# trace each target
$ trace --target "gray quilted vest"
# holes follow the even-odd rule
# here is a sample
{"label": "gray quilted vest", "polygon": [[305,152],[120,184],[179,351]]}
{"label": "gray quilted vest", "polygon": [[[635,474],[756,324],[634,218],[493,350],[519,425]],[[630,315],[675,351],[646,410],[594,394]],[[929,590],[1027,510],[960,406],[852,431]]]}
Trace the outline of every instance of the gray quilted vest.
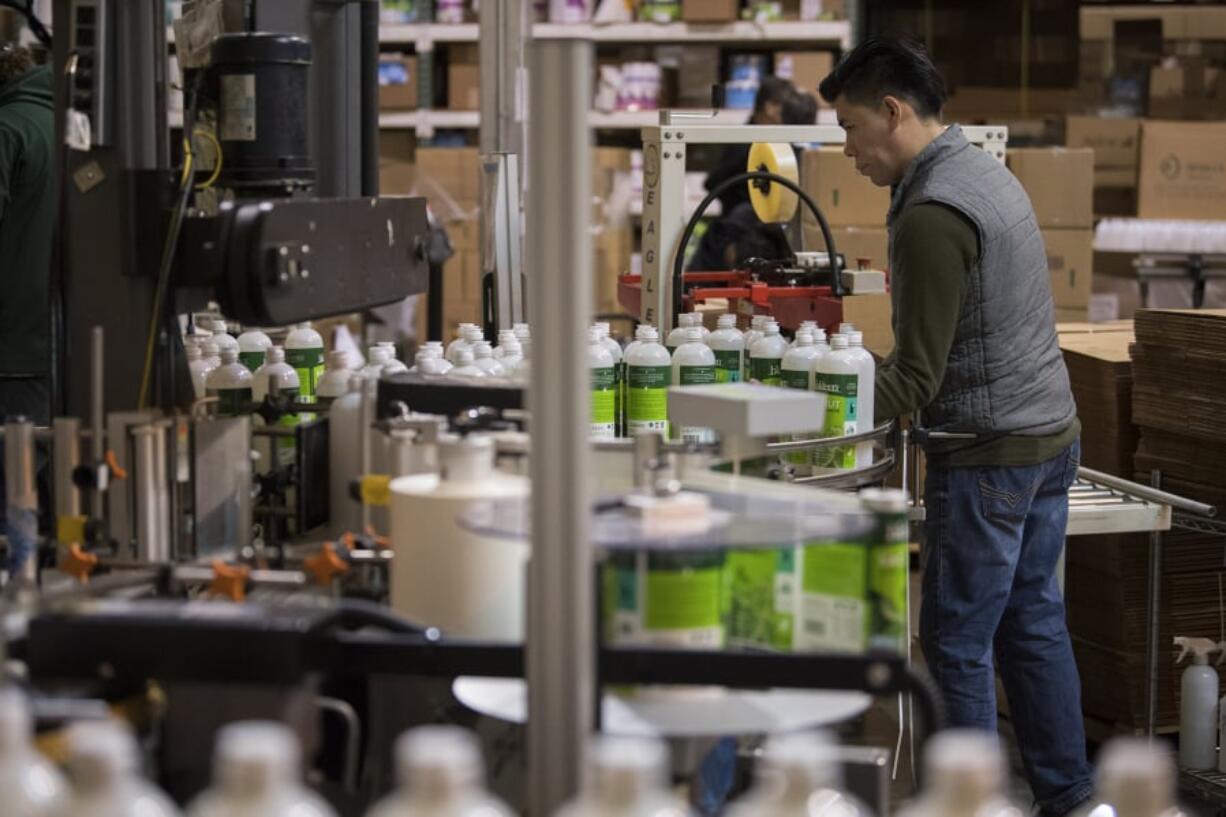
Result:
{"label": "gray quilted vest", "polygon": [[970,276],[944,379],[934,400],[924,411],[923,422],[929,429],[995,435],[1043,436],[1063,432],[1075,418],[1076,410],[1064,361],[1058,346],[1045,247],[1027,194],[1011,172],[993,157],[971,144],[957,126],[950,126],[918,155],[894,190],[888,217],[891,236],[891,269],[896,276],[908,273],[894,261],[893,224],[907,208],[925,202],[938,202],[964,214],[977,228],[981,253]]}

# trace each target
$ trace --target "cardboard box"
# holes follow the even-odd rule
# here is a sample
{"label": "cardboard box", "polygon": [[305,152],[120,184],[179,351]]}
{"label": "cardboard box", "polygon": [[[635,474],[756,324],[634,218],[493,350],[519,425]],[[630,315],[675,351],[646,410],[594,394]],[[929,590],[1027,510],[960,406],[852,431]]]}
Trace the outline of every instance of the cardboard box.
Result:
{"label": "cardboard box", "polygon": [[379,61],[379,107],[383,110],[415,110],[418,106],[418,61],[416,56],[396,54],[381,54]]}
{"label": "cardboard box", "polygon": [[1144,304],[1139,280],[1102,275],[1095,275],[1092,282],[1091,309],[1092,316],[1108,320],[1115,319],[1131,320]]}
{"label": "cardboard box", "polygon": [[379,177],[380,193],[384,195],[408,195],[415,185],[415,173],[414,154],[416,141],[415,134],[408,130],[389,130],[379,131]]}
{"label": "cardboard box", "polygon": [[1093,231],[1088,229],[1047,229],[1042,231],[1047,254],[1053,301],[1058,308],[1087,308],[1092,290],[1093,248]]}
{"label": "cardboard box", "polygon": [[[831,226],[861,226],[880,227],[884,225],[890,201],[889,188],[875,186],[871,181],[856,170],[853,160],[843,155],[842,150],[837,148],[824,148],[817,150],[806,151],[803,155],[801,170],[801,182],[804,189],[811,195]],[[805,207],[804,223],[816,227],[816,222]]]}
{"label": "cardboard box", "polygon": [[1151,69],[1150,76],[1148,113],[1151,118],[1182,119],[1217,119],[1226,116],[1226,91],[1220,70],[1207,66],[1202,57],[1185,57],[1176,62],[1169,62]]}
{"label": "cardboard box", "polygon": [[864,346],[875,355],[883,358],[889,355],[893,350],[895,342],[892,326],[892,308],[889,294],[850,295],[843,298],[842,303],[843,311],[842,320],[855,325],[864,334]]}
{"label": "cardboard box", "polygon": [[820,107],[830,107],[817,92],[817,88],[821,81],[832,72],[834,64],[834,53],[826,51],[787,51],[775,53],[775,75],[790,80],[800,89],[818,97]]}
{"label": "cardboard box", "polygon": [[1138,213],[1140,218],[1226,220],[1226,123],[1199,123],[1146,121],[1142,127],[1142,134]]}
{"label": "cardboard box", "polygon": [[1043,148],[1021,148],[1007,151],[1006,157],[1008,165],[1028,193],[1040,227],[1045,228],[1088,228],[1093,226],[1093,191],[1094,153],[1089,149]]}
{"label": "cardboard box", "polygon": [[1140,128],[1141,120],[1134,118],[1110,118],[1083,116],[1071,116],[1067,118],[1065,145],[1070,148],[1091,148],[1094,152],[1094,187],[1127,187],[1136,186],[1139,162]]}
{"label": "cardboard box", "polygon": [[[836,250],[844,255],[849,268],[858,267],[858,259],[865,258],[869,259],[869,268],[874,269],[887,270],[889,265],[888,250],[888,230],[883,227],[832,227],[831,231],[835,242]],[[807,251],[824,251],[826,245],[820,230],[816,224],[808,224],[804,231],[804,246]]]}
{"label": "cardboard box", "polygon": [[420,193],[428,198],[436,216],[445,222],[470,219],[472,210],[477,209],[480,185],[479,153],[476,148],[426,147],[416,151],[417,181]]}
{"label": "cardboard box", "polygon": [[1094,191],[1093,204],[1094,214],[1096,219],[1110,216],[1135,217],[1137,212],[1137,191],[1136,180],[1139,176],[1139,169],[1133,172],[1133,183],[1127,186],[1115,187],[1096,187]]}
{"label": "cardboard box", "polygon": [[1160,22],[1162,39],[1170,40],[1185,39],[1196,34],[1187,35],[1188,16],[1184,9],[1151,5],[1101,7],[1083,6],[1080,10],[1080,36],[1082,40],[1110,41],[1114,39],[1115,23],[1142,20],[1154,20]]}
{"label": "cardboard box", "polygon": [[963,86],[948,100],[944,110],[946,121],[961,121],[1035,117],[1047,115],[1064,115],[1074,108],[1078,93],[1073,89],[1029,88],[1024,96],[1017,87],[985,87]]}
{"label": "cardboard box", "polygon": [[480,88],[479,50],[476,45],[451,45],[448,51],[447,79],[448,99],[448,110],[476,110],[480,108]]}
{"label": "cardboard box", "polygon": [[739,20],[740,10],[740,0],[682,0],[682,20],[689,22],[729,22]]}
{"label": "cardboard box", "polygon": [[1089,323],[1089,315],[1087,307],[1055,307],[1055,320],[1058,325],[1074,323],[1074,324]]}

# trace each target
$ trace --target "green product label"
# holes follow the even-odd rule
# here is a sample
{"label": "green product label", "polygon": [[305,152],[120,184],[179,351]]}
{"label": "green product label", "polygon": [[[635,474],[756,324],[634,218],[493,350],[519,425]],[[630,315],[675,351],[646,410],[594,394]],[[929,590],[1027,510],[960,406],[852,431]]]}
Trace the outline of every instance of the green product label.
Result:
{"label": "green product label", "polygon": [[591,369],[592,386],[591,397],[591,433],[593,437],[607,438],[616,436],[616,388],[617,384],[616,371],[614,367]]}
{"label": "green product label", "polygon": [[261,350],[262,351],[246,352],[239,351],[238,360],[249,370],[254,373],[265,361],[265,352]]}
{"label": "green product label", "polygon": [[322,377],[324,370],[324,353],[322,348],[314,349],[286,349],[286,362],[296,370],[299,378],[299,396],[311,402],[314,397],[318,380]]}
{"label": "green product label", "polygon": [[615,392],[615,413],[616,435],[621,437],[624,433],[624,416],[625,365],[624,361],[617,361],[614,367],[616,377]]}
{"label": "green product label", "polygon": [[742,370],[743,364],[741,351],[736,350],[714,350],[716,361],[716,382],[722,383],[741,382],[743,374]]}
{"label": "green product label", "polygon": [[643,621],[647,636],[653,644],[713,648],[722,647],[725,640],[721,614],[722,554],[692,554],[672,556],[649,554],[645,590]]}
{"label": "green product label", "polygon": [[629,643],[640,637],[642,628],[639,601],[638,574],[635,554],[615,554],[610,556],[602,569],[604,621],[606,637],[611,643]]}
{"label": "green product label", "polygon": [[905,652],[907,645],[907,600],[910,562],[909,529],[906,514],[880,514],[870,553],[869,570],[869,598],[872,610],[870,646]]}
{"label": "green product label", "polygon": [[795,585],[795,570],[794,549],[777,550],[765,549],[735,550],[728,553],[724,570],[724,594],[723,607],[729,645],[786,651],[791,649],[794,617]]}
{"label": "green product label", "polygon": [[781,385],[787,388],[805,390],[809,390],[809,372],[785,369],[782,369],[780,375],[781,381]]}
{"label": "green product label", "polygon": [[821,650],[859,653],[865,650],[868,632],[867,569],[866,548],[859,543],[832,543],[805,546],[802,556],[799,625],[795,634],[797,650]]}
{"label": "green product label", "polygon": [[252,389],[248,387],[233,389],[219,389],[211,390],[211,394],[218,398],[217,414],[221,416],[240,416],[248,412],[253,399]]}
{"label": "green product label", "polygon": [[[827,401],[822,437],[838,437],[856,433],[859,376],[855,374],[832,374],[817,372],[814,377],[814,390],[826,393]],[[855,446],[841,446],[830,449],[820,450],[816,453],[815,464],[824,467],[846,469],[855,468]]]}
{"label": "green product label", "polygon": [[[696,385],[706,385],[716,383],[716,368],[712,366],[692,366],[684,365],[679,367],[679,385],[685,386]],[[690,426],[680,428],[680,436],[683,441],[690,442],[712,442],[715,438],[715,431],[711,428]]]}
{"label": "green product label", "polygon": [[[276,442],[276,457],[278,465],[285,467],[293,465],[296,459],[296,442],[294,437],[277,437]],[[291,428],[299,424],[301,417],[297,414],[286,414],[279,419],[278,425]],[[282,395],[292,401],[298,396],[298,389],[292,388],[282,389]]]}
{"label": "green product label", "polygon": [[627,432],[632,436],[639,431],[648,430],[668,433],[668,420],[667,389],[671,385],[672,373],[672,366],[629,366],[627,372]]}
{"label": "green product label", "polygon": [[784,548],[776,551],[776,567],[774,579],[774,620],[773,643],[778,650],[790,651],[794,643],[794,629],[796,609],[796,590],[798,582],[796,560],[797,548]]}
{"label": "green product label", "polygon": [[780,386],[782,382],[781,375],[781,358],[750,358],[750,378],[764,385]]}

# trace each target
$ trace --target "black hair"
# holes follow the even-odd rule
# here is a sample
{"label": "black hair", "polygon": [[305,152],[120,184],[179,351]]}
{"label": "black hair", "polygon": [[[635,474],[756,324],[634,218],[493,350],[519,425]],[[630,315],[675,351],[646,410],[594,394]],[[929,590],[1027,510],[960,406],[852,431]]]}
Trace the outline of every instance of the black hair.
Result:
{"label": "black hair", "polygon": [[767,103],[772,102],[785,105],[789,97],[795,93],[795,88],[789,80],[772,75],[767,75],[762,78],[754,100],[753,114],[758,114],[764,111]]}
{"label": "black hair", "polygon": [[819,86],[819,92],[830,105],[841,96],[854,103],[876,107],[887,94],[904,99],[925,119],[939,119],[947,96],[946,85],[924,46],[915,40],[890,37],[871,37],[846,54]]}
{"label": "black hair", "polygon": [[818,107],[818,100],[811,94],[804,91],[796,90],[785,100],[782,109],[782,122],[786,125],[812,125],[816,123]]}
{"label": "black hair", "polygon": [[0,87],[23,75],[36,66],[30,50],[22,46],[10,43],[0,43]]}

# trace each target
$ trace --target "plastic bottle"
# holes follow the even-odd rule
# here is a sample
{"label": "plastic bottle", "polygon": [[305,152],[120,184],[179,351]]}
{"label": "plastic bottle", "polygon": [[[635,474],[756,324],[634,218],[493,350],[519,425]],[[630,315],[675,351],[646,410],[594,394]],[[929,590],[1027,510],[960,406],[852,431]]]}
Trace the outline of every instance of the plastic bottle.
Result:
{"label": "plastic bottle", "polygon": [[487,342],[481,341],[474,345],[474,365],[483,370],[491,377],[500,377],[505,375],[505,367],[498,361],[493,358],[493,350]]}
{"label": "plastic bottle", "polygon": [[220,350],[215,342],[210,339],[201,344],[201,349],[202,359],[207,365],[207,369],[210,371],[221,365]]}
{"label": "plastic bottle", "polygon": [[818,326],[817,321],[808,320],[801,322],[795,333],[793,340],[789,343],[789,349],[795,348],[798,344],[799,335],[803,332],[807,332],[815,336]]}
{"label": "plastic bottle", "polygon": [[333,537],[338,537],[348,532],[361,532],[362,515],[360,503],[350,496],[350,483],[361,475],[362,454],[361,449],[362,393],[366,380],[359,374],[353,374],[348,383],[346,392],[333,400],[329,409],[329,472],[330,526]]}
{"label": "plastic bottle", "polygon": [[1076,817],[1184,817],[1176,802],[1177,774],[1170,755],[1142,738],[1116,738],[1107,743],[1100,755],[1097,769],[1094,801],[1078,811]]}
{"label": "plastic bottle", "polygon": [[382,368],[380,372],[380,376],[397,374],[403,373],[408,371],[408,366],[403,363],[397,356],[397,351],[395,343],[388,341],[381,341],[377,345],[388,350],[388,361]]}
{"label": "plastic bottle", "polygon": [[[703,341],[701,329],[695,326],[691,326],[686,329],[682,343],[673,354],[673,381],[680,386],[704,385],[716,383],[716,364],[715,353]],[[686,426],[679,428],[678,434],[681,439],[688,442],[713,442],[716,436],[713,428]]]}
{"label": "plastic bottle", "polygon": [[298,373],[300,384],[300,395],[305,402],[314,402],[317,382],[324,372],[324,341],[308,322],[297,325],[288,335],[285,342],[286,360]]}
{"label": "plastic bottle", "polygon": [[493,349],[493,358],[500,361],[504,353],[503,347],[508,338],[515,338],[514,331],[510,329],[500,329],[497,334],[497,344]]}
{"label": "plastic bottle", "polygon": [[445,352],[445,359],[454,364],[454,358],[459,349],[468,345],[465,339],[465,331],[475,325],[468,323],[460,323],[456,331],[456,337],[447,346]]}
{"label": "plastic bottle", "polygon": [[744,337],[744,360],[743,375],[742,379],[746,381],[750,380],[750,352],[752,348],[752,344],[763,336],[765,324],[770,319],[766,316],[760,315],[756,315],[751,318],[750,329],[745,332]]}
{"label": "plastic bottle", "polygon": [[326,408],[336,399],[344,395],[348,391],[349,379],[355,374],[347,367],[347,354],[343,351],[335,350],[328,353],[324,373],[316,385],[316,402]]}
{"label": "plastic bottle", "polygon": [[589,363],[591,383],[590,428],[590,436],[594,439],[610,439],[616,437],[616,393],[617,387],[616,364],[612,355],[602,342],[600,330],[594,327],[589,330]]}
{"label": "plastic bottle", "polygon": [[1216,668],[1209,666],[1209,656],[1220,651],[1219,645],[1207,639],[1199,638],[1176,637],[1173,644],[1181,650],[1175,662],[1180,664],[1188,655],[1192,654],[1192,663],[1181,675],[1180,731],[1179,750],[1180,766],[1191,770],[1211,770],[1217,767],[1216,733],[1218,724],[1219,679]]}
{"label": "plastic bottle", "polygon": [[526,323],[517,323],[513,325],[513,331],[520,343],[521,347],[521,352],[525,358],[530,358],[531,339],[530,326]]}
{"label": "plastic bottle", "polygon": [[668,788],[668,759],[666,746],[656,739],[601,736],[594,738],[587,755],[587,771],[584,788],[579,798],[563,806],[555,817],[689,817],[690,811]]}
{"label": "plastic bottle", "polygon": [[755,341],[750,348],[750,377],[765,385],[778,386],[782,384],[781,370],[783,357],[787,349],[787,341],[781,336],[778,323],[772,320],[765,324],[762,337]]}
{"label": "plastic bottle", "polygon": [[840,790],[842,774],[836,747],[826,733],[797,733],[768,739],[755,774],[754,785],[745,795],[728,808],[726,817],[868,817],[872,814],[869,808],[856,798]]}
{"label": "plastic bottle", "polygon": [[[68,753],[67,769],[72,788],[57,813],[61,817],[178,817],[181,812],[165,794],[141,778],[138,771],[138,748],[132,734],[117,721],[89,721],[71,726],[67,733]],[[226,350],[233,352],[237,361],[237,348]]]}
{"label": "plastic bottle", "polygon": [[898,817],[1023,817],[1023,812],[1008,801],[1004,793],[1005,765],[997,736],[991,733],[962,730],[952,730],[939,733],[930,740],[924,760],[926,787],[919,797],[908,806],[900,810]]}
{"label": "plastic bottle", "polygon": [[408,731],[397,740],[395,748],[395,763],[398,788],[368,812],[366,817],[512,817],[512,812],[507,805],[488,793],[483,786],[484,769],[479,747],[471,734],[457,727],[443,726],[425,726]]}
{"label": "plastic bottle", "polygon": [[258,368],[264,364],[267,349],[273,345],[271,339],[263,332],[257,329],[250,329],[240,334],[237,340],[239,351],[239,361],[254,373]]}
{"label": "plastic bottle", "polygon": [[262,721],[241,721],[224,726],[218,734],[214,755],[213,783],[211,787],[197,797],[187,810],[187,817],[335,817],[335,813],[329,804],[301,783],[301,752],[297,738],[289,728],[279,723]]}
{"label": "plastic bottle", "polygon": [[458,358],[460,350],[466,349],[471,352],[475,349],[475,344],[484,340],[484,335],[480,327],[472,324],[462,326],[459,340],[449,345],[446,357],[453,365],[458,365]]}
{"label": "plastic bottle", "polygon": [[671,355],[686,341],[686,330],[691,326],[691,320],[690,313],[681,313],[677,315],[677,320],[675,326],[669,333],[665,342],[665,346]]}
{"label": "plastic bottle", "polygon": [[[849,357],[846,336],[836,335],[831,338],[831,354],[815,358],[813,388],[826,395],[826,409],[822,432],[822,437],[837,437],[856,433],[858,428],[857,399],[860,377],[860,371],[857,362]],[[814,460],[816,465],[827,468],[850,469],[856,466],[856,452],[853,445],[817,450]]]}
{"label": "plastic bottle", "polygon": [[625,375],[624,352],[620,343],[611,337],[611,328],[608,322],[599,322],[592,325],[599,331],[601,343],[613,358],[616,378],[615,389],[615,411],[616,435],[620,437],[625,435],[623,396]]}
{"label": "plastic bottle", "polygon": [[368,348],[367,363],[359,372],[362,377],[377,379],[382,376],[384,368],[392,359],[391,350],[384,346],[376,345]]}
{"label": "plastic bottle", "polygon": [[0,792],[4,793],[5,813],[20,817],[49,817],[67,795],[67,785],[59,770],[35,749],[32,742],[33,723],[25,696],[13,688],[0,688]]}
{"label": "plastic bottle", "polygon": [[215,368],[210,359],[205,359],[201,347],[195,344],[188,344],[185,350],[196,399],[203,398],[206,394],[206,381],[208,372]]}
{"label": "plastic bottle", "polygon": [[[863,347],[863,336],[861,332],[853,330],[847,334],[848,342],[848,358],[856,364],[859,375],[857,402],[857,433],[865,433],[872,431],[874,427],[874,411],[876,363],[871,353]],[[861,468],[872,464],[873,442],[863,442],[856,445],[856,465]]]}
{"label": "plastic bottle", "polygon": [[217,345],[219,353],[227,349],[233,349],[237,352],[239,349],[238,341],[226,331],[224,322],[219,321],[214,323],[215,329],[210,339]]}
{"label": "plastic bottle", "polygon": [[522,348],[518,339],[512,335],[506,339],[499,348],[502,354],[499,360],[503,367],[507,376],[513,376],[518,363],[523,359]]}
{"label": "plastic bottle", "polygon": [[744,353],[745,345],[744,336],[736,326],[737,318],[732,314],[725,314],[718,318],[716,331],[711,333],[705,340],[715,354],[716,362],[716,380],[721,383],[740,382],[745,368]]}
{"label": "plastic bottle", "polygon": [[456,354],[455,366],[448,372],[448,377],[460,380],[475,379],[482,379],[488,377],[487,373],[482,369],[474,365],[474,356],[471,349],[461,347]]}
{"label": "plastic bottle", "polygon": [[270,391],[283,394],[294,400],[300,393],[300,384],[297,371],[286,362],[286,353],[282,347],[271,346],[265,354],[266,362],[256,370],[252,380],[253,399],[257,402],[262,401]]}
{"label": "plastic bottle", "polygon": [[238,360],[237,346],[221,351],[221,365],[209,372],[206,381],[206,394],[218,398],[218,414],[222,416],[239,416],[248,412],[253,398],[253,375]]}
{"label": "plastic bottle", "polygon": [[627,434],[632,437],[642,431],[651,431],[667,435],[669,428],[667,391],[673,381],[672,362],[671,356],[665,347],[659,343],[659,334],[655,327],[642,325],[636,331],[636,344],[627,350],[626,358],[627,370]]}
{"label": "plastic bottle", "polygon": [[[813,382],[813,369],[816,358],[820,355],[819,348],[815,346],[812,333],[806,330],[798,332],[795,346],[785,353],[781,362],[781,385],[787,388],[811,391]],[[813,459],[811,451],[794,451],[783,455],[786,462],[803,469],[812,464]],[[810,434],[795,435],[794,439],[808,439]]]}

